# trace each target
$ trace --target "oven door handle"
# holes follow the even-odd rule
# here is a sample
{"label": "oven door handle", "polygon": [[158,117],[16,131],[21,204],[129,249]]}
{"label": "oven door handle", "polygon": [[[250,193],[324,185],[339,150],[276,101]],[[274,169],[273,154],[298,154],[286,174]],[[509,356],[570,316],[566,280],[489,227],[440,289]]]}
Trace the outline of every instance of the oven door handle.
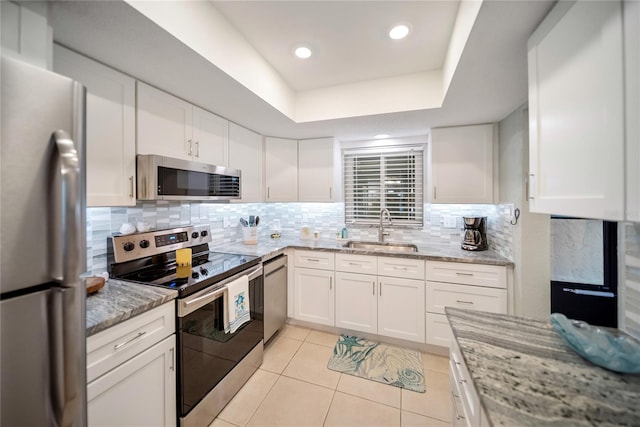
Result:
{"label": "oven door handle", "polygon": [[217,299],[217,297],[223,294],[228,290],[225,286],[224,288],[213,291],[205,294],[192,300],[185,302],[183,306],[188,307],[190,306],[206,299],[207,300],[213,300]]}
{"label": "oven door handle", "polygon": [[186,298],[177,300],[178,304],[177,305],[178,317],[183,317],[189,314],[212,301],[218,298],[228,291],[227,285],[238,278],[244,275],[248,275],[248,280],[251,281],[263,275],[263,268],[261,264],[257,267],[249,272],[243,272],[233,276],[217,284],[216,289],[212,291],[204,293],[200,295],[196,294]]}

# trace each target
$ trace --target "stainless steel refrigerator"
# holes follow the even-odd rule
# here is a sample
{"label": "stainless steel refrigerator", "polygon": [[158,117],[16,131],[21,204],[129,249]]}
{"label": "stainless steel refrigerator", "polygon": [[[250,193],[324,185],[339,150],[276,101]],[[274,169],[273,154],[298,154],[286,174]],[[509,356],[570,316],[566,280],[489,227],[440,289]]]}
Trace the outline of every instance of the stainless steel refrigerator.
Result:
{"label": "stainless steel refrigerator", "polygon": [[81,275],[86,268],[85,237],[85,160],[84,146],[85,91],[83,86],[67,78],[13,59],[2,57],[1,69],[0,238],[0,426],[86,426],[85,288]]}

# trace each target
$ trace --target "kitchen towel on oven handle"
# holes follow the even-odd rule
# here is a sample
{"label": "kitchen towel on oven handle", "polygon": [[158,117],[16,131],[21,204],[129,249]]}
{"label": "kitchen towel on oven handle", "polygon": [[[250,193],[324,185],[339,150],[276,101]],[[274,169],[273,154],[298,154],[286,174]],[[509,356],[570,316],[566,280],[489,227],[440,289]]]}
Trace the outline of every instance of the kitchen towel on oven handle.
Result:
{"label": "kitchen towel on oven handle", "polygon": [[248,280],[248,276],[244,275],[228,284],[227,287],[225,306],[228,322],[225,323],[225,333],[235,333],[239,327],[250,320],[249,282]]}

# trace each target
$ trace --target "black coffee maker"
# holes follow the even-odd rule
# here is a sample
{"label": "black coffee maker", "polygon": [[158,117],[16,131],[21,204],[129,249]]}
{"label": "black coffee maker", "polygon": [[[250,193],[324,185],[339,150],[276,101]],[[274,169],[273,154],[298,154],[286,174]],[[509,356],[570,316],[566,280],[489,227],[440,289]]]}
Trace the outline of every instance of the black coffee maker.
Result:
{"label": "black coffee maker", "polygon": [[464,227],[464,231],[462,245],[461,244],[462,249],[472,251],[481,251],[489,249],[486,237],[487,217],[463,217]]}

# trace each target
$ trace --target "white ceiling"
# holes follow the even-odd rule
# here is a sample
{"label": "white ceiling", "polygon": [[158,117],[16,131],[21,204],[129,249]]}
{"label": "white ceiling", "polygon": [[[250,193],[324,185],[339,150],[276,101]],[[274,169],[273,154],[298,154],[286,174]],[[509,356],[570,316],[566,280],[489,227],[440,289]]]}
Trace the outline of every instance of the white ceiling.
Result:
{"label": "white ceiling", "polygon": [[[424,134],[432,127],[500,121],[527,99],[526,40],[552,6],[553,1],[483,1],[441,108],[422,109],[297,123],[172,35],[123,1],[53,1],[49,3],[49,15],[55,41],[174,94],[261,134],[299,139],[332,136],[345,140],[368,139],[379,132],[401,137]],[[213,4],[275,70],[293,90],[302,90],[412,72],[442,66],[447,35],[451,33],[452,19],[458,8],[458,2],[400,1],[321,2],[217,1]],[[389,24],[397,19],[411,22],[414,31],[404,45],[383,38]],[[292,45],[302,38],[318,48],[318,55],[302,65],[288,55]],[[438,36],[431,36],[427,28],[437,28]],[[432,54],[415,53],[434,49]]]}
{"label": "white ceiling", "polygon": [[[221,13],[289,84],[295,90],[304,90],[440,69],[443,65],[460,1],[232,1],[212,1]],[[390,28],[399,23],[408,23],[413,30],[405,40],[392,40],[387,35]],[[315,55],[306,60],[301,60],[292,55],[292,48],[301,42],[312,46]]]}

